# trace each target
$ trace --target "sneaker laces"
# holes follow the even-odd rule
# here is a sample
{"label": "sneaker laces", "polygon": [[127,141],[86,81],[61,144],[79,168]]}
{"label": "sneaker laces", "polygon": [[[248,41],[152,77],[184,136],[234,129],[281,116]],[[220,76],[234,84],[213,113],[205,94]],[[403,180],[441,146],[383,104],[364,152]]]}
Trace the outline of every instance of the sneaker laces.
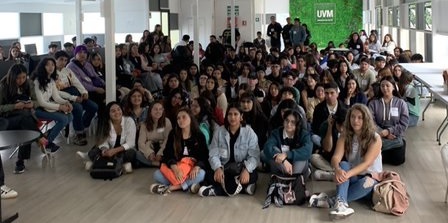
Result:
{"label": "sneaker laces", "polygon": [[1,191],[2,195],[4,192],[5,194],[11,191],[12,189],[5,185],[4,185],[2,186],[1,187]]}
{"label": "sneaker laces", "polygon": [[168,186],[163,185],[159,185],[157,189],[157,192],[162,195],[166,195],[172,192],[170,191]]}

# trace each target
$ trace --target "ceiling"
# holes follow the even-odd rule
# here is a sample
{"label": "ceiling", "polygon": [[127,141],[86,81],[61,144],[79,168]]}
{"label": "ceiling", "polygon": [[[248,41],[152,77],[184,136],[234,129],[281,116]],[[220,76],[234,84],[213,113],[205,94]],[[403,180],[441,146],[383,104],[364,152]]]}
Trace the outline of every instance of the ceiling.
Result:
{"label": "ceiling", "polygon": [[[23,4],[30,3],[37,4],[35,3],[48,4],[74,4],[75,2],[75,0],[1,0],[0,3],[0,5],[5,4]],[[84,2],[94,2],[98,0],[96,0],[81,0]]]}

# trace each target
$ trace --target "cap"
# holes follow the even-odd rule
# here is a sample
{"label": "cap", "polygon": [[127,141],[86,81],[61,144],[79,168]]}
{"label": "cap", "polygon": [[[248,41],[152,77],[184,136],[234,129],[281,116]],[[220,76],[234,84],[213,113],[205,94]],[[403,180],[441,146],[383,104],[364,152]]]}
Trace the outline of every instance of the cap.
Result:
{"label": "cap", "polygon": [[88,52],[87,47],[83,45],[78,45],[74,50],[74,54],[75,56],[78,52],[82,51],[86,53]]}

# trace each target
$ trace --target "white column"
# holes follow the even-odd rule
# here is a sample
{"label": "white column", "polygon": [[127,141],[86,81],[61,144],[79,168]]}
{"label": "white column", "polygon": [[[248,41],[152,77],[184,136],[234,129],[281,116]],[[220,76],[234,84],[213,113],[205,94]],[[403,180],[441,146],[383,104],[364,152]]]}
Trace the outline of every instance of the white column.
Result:
{"label": "white column", "polygon": [[100,4],[102,4],[103,13],[105,20],[105,45],[104,43],[105,51],[105,58],[106,82],[106,103],[116,100],[116,85],[115,62],[115,8],[114,4],[115,0],[102,0]]}
{"label": "white column", "polygon": [[82,11],[82,0],[76,0],[75,5],[75,11],[76,25],[76,44],[79,45],[83,43],[82,36],[82,23],[84,19]]}
{"label": "white column", "polygon": [[[231,27],[230,25],[231,33],[231,43],[232,47],[235,47],[235,16],[235,0],[231,0],[231,17],[230,15],[231,21],[230,20]],[[236,48],[235,50],[237,50]]]}
{"label": "white column", "polygon": [[193,32],[194,32],[193,36],[194,44],[194,50],[193,48],[194,54],[194,63],[195,63],[199,66],[200,61],[199,56],[199,15],[199,0],[196,0],[194,4],[193,5],[193,10],[194,22],[194,28]]}

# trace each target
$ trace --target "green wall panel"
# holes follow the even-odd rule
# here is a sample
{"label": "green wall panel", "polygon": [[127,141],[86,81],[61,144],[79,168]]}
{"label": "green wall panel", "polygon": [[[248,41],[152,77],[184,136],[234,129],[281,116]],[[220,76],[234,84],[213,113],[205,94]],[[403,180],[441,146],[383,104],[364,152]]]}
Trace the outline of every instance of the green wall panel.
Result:
{"label": "green wall panel", "polygon": [[[329,40],[333,40],[336,46],[336,47],[347,39],[351,32],[355,31],[359,32],[362,27],[362,0],[290,0],[290,15],[292,19],[297,17],[300,18],[301,22],[307,24],[312,36],[311,42],[316,42],[319,48],[325,48]],[[327,6],[328,11],[320,11],[317,13],[317,10],[322,10]],[[321,16],[317,22],[317,14]],[[326,20],[325,17],[329,17]]]}

